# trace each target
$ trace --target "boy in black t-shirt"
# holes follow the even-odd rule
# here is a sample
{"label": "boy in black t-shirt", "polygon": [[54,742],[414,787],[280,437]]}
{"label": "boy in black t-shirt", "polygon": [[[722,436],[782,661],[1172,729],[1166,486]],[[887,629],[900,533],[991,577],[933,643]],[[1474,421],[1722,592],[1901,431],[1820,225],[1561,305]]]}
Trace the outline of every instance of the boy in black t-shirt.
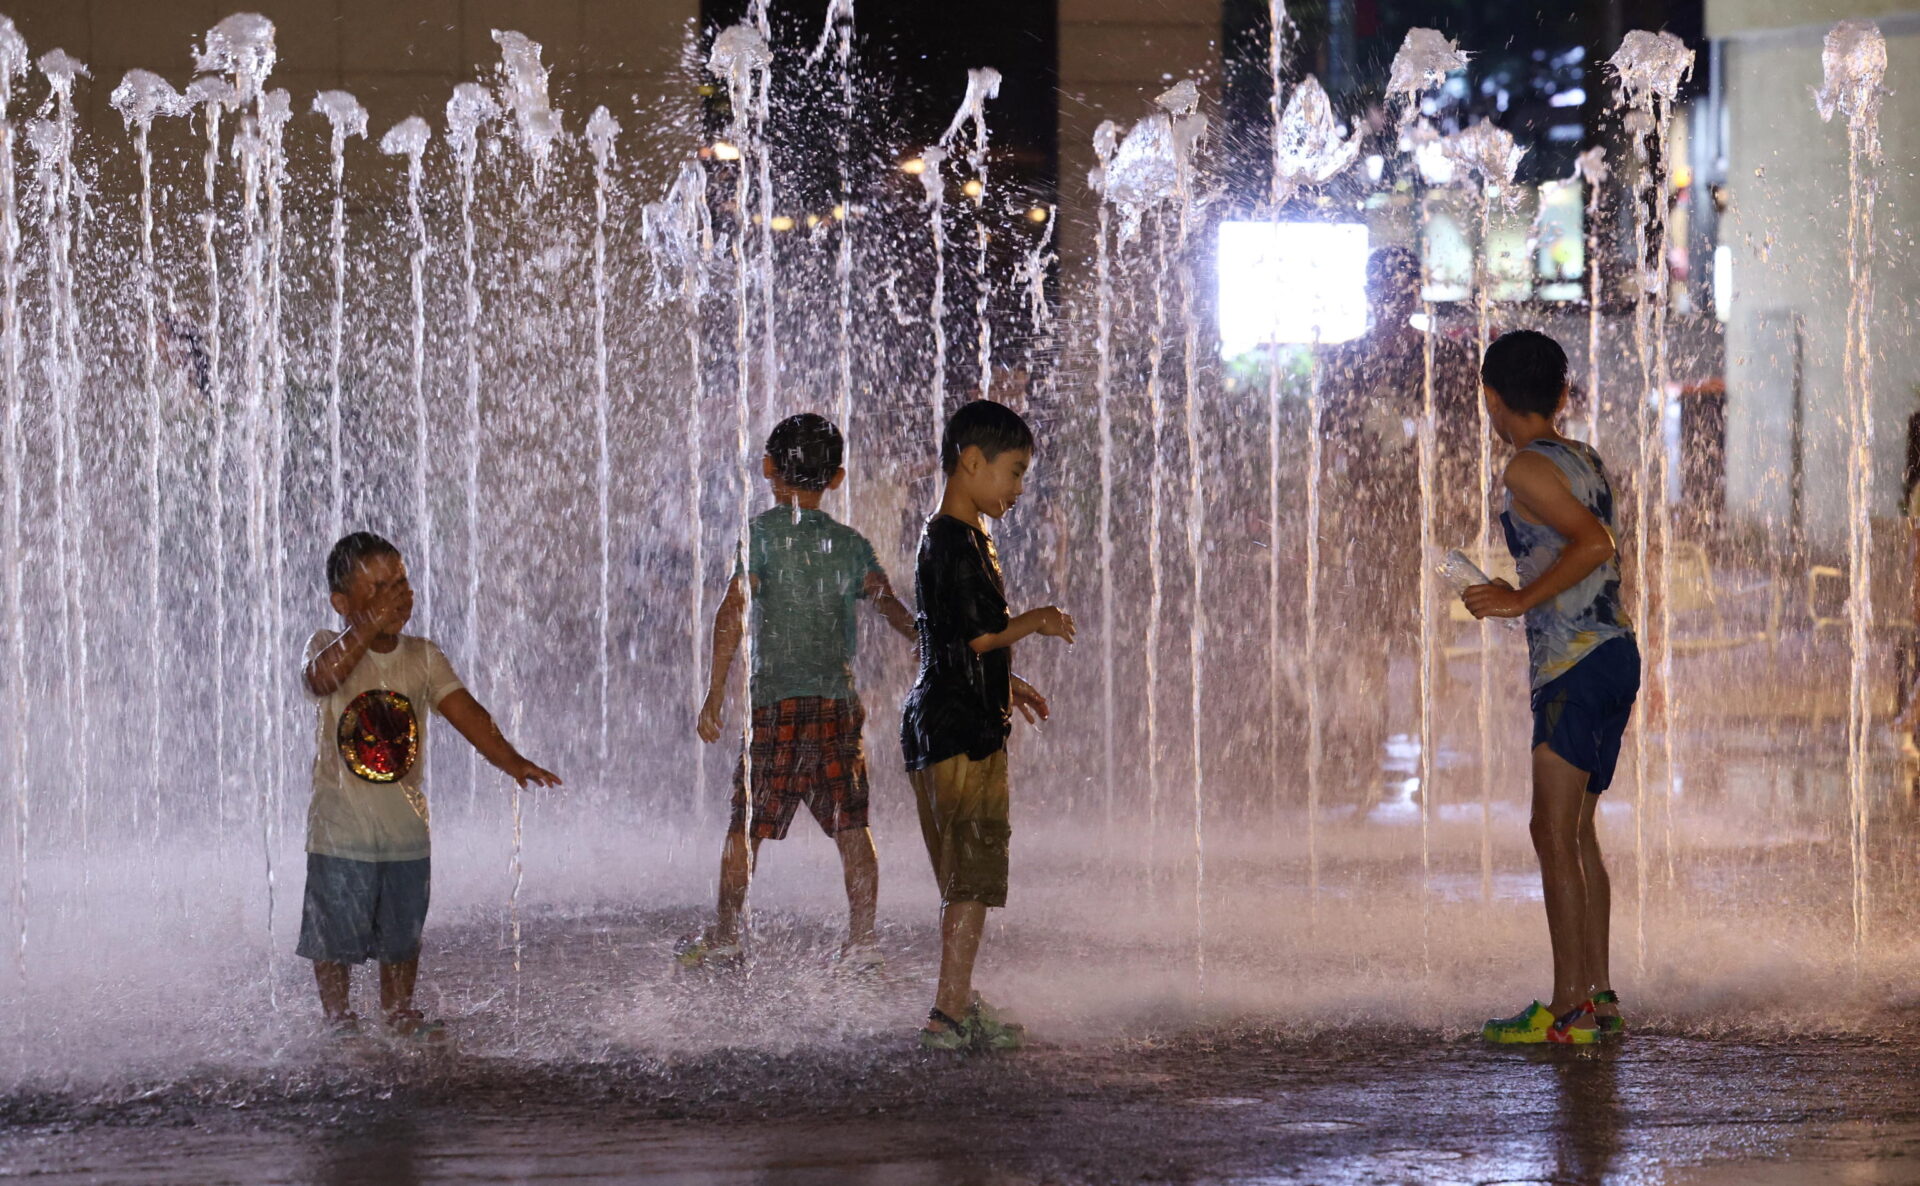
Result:
{"label": "boy in black t-shirt", "polygon": [[994,541],[983,529],[982,516],[1000,519],[1019,498],[1035,444],[1030,428],[1016,412],[993,401],[977,400],[962,406],[948,422],[940,447],[946,483],[938,513],[926,521],[915,565],[921,672],[903,711],[902,744],[927,847],[942,894],[942,953],[937,995],[919,1043],[929,1049],[1013,1048],[1020,1043],[1020,1029],[999,1019],[971,990],[972,969],[989,907],[1005,906],[1007,888],[1009,826],[1006,745],[1014,705],[1032,722],[1048,717],[1046,699],[1011,672],[1012,644],[1035,633],[1073,641],[1073,618],[1052,605],[1010,617]]}

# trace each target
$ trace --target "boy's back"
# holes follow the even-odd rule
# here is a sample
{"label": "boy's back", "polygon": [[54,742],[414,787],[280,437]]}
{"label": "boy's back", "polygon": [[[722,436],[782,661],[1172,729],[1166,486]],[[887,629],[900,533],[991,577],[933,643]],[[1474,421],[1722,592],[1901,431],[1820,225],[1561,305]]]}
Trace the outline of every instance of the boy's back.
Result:
{"label": "boy's back", "polygon": [[855,699],[852,663],[857,650],[857,603],[869,596],[871,576],[880,571],[874,551],[863,535],[819,510],[780,504],[760,514],[751,523],[749,566],[754,579],[752,703],[758,707],[802,696],[844,701]]}

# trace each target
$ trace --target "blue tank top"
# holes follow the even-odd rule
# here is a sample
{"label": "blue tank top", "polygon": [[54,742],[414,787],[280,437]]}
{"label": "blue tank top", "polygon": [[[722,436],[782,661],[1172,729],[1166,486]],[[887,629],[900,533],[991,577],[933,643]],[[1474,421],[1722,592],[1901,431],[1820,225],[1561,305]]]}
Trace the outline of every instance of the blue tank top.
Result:
{"label": "blue tank top", "polygon": [[[1537,689],[1564,674],[1588,654],[1610,639],[1633,636],[1631,623],[1622,603],[1620,570],[1617,557],[1608,560],[1574,586],[1525,614],[1531,687]],[[1547,458],[1567,479],[1573,496],[1611,532],[1615,529],[1614,495],[1599,455],[1585,443],[1568,440],[1535,440],[1521,449]],[[1500,520],[1522,586],[1532,582],[1555,563],[1568,541],[1555,530],[1515,513],[1511,491]]]}

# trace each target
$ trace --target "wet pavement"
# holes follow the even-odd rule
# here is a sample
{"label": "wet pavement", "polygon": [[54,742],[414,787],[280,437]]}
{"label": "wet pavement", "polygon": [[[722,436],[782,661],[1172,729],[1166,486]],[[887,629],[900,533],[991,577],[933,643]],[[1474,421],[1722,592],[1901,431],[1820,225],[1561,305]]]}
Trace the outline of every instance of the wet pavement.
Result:
{"label": "wet pavement", "polygon": [[[1811,1014],[1796,1023],[1736,1010],[1658,1016],[1620,1044],[1597,1050],[1484,1048],[1463,1018],[1441,1024],[1305,1018],[1283,1005],[1243,1015],[1165,1000],[1131,1013],[1053,1009],[1044,982],[989,972],[989,980],[1035,998],[1034,1046],[1017,1054],[968,1058],[920,1053],[910,1041],[930,965],[930,935],[895,926],[886,935],[895,959],[879,977],[849,980],[825,970],[832,925],[767,917],[748,972],[720,977],[677,975],[646,936],[668,934],[699,916],[596,915],[532,919],[522,976],[490,984],[510,957],[492,926],[447,926],[427,971],[428,997],[455,1022],[456,1047],[433,1052],[370,1041],[348,1046],[316,1035],[296,978],[278,1011],[227,1019],[256,1032],[207,1036],[203,1055],[106,1076],[37,1074],[0,1097],[0,1176],[59,1182],[270,1183],[588,1182],[989,1184],[1108,1182],[1283,1183],[1519,1182],[1880,1183],[1920,1181],[1920,1080],[1911,1069],[1920,1026],[1883,1029]],[[1001,951],[1037,952],[1016,930]],[[565,967],[549,985],[537,971]]]}
{"label": "wet pavement", "polygon": [[247,1085],[203,1084],[189,1092],[86,1102],[11,1099],[0,1154],[5,1174],[54,1181],[365,1183],[467,1182],[922,1183],[932,1186],[1055,1182],[1384,1183],[1407,1182],[1909,1182],[1920,1180],[1920,1099],[1908,1043],[1806,1038],[1770,1042],[1641,1034],[1602,1052],[1484,1050],[1474,1040],[1398,1030],[1294,1036],[1236,1026],[1098,1048],[1039,1047],[1013,1056],[967,1059],[924,1056],[893,1043],[827,1056],[718,1056],[665,1068],[615,1059],[583,1066],[383,1053],[361,1065]]}

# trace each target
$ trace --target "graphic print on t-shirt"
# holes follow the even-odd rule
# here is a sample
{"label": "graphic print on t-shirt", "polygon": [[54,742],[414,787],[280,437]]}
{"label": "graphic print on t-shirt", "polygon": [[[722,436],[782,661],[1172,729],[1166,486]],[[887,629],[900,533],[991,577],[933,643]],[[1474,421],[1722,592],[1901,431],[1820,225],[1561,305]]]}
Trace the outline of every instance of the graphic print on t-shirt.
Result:
{"label": "graphic print on t-shirt", "polygon": [[374,689],[362,693],[351,701],[340,717],[337,734],[340,754],[347,767],[362,780],[378,783],[392,783],[404,778],[415,762],[419,751],[419,727],[411,701],[403,694],[385,689]]}

